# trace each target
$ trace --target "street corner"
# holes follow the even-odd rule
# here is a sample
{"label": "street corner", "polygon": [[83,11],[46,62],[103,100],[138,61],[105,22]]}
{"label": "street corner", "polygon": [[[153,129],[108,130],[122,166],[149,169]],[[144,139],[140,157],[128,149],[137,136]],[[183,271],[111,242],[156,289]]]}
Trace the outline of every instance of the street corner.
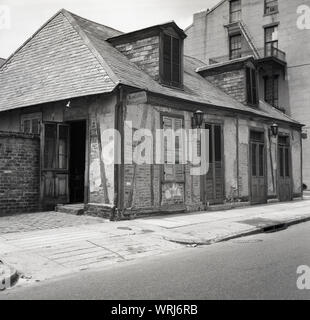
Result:
{"label": "street corner", "polygon": [[19,274],[17,270],[13,267],[8,265],[5,263],[0,259],[0,291],[3,291],[12,287],[18,282],[19,278]]}

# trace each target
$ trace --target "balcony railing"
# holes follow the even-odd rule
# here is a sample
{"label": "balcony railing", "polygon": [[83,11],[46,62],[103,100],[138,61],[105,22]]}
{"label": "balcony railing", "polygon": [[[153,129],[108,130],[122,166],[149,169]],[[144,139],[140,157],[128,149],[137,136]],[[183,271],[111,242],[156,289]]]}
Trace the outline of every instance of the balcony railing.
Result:
{"label": "balcony railing", "polygon": [[[256,49],[259,55],[259,58],[263,58],[274,57],[283,62],[286,62],[286,53],[277,48],[273,47],[267,47],[265,48]],[[211,58],[209,60],[209,64],[213,64],[227,62],[227,61],[248,56],[255,56],[252,50],[244,51],[244,50],[240,52],[241,53],[236,55],[235,53],[233,57],[232,57],[228,55]]]}
{"label": "balcony railing", "polygon": [[286,56],[285,52],[284,52],[277,48],[272,46],[266,46],[264,52],[265,50],[263,58],[264,57],[273,57],[277,58],[282,61],[286,61]]}

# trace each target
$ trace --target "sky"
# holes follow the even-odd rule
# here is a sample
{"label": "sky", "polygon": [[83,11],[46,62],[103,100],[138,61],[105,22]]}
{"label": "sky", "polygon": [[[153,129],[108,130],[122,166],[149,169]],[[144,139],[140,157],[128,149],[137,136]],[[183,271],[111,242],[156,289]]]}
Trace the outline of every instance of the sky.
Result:
{"label": "sky", "polygon": [[128,32],[149,26],[173,20],[183,29],[191,24],[194,13],[210,8],[219,2],[219,0],[0,0],[0,57],[5,58],[9,56],[19,47],[37,30],[51,17],[60,9],[64,8],[83,17],[109,26],[115,28],[124,32]]}

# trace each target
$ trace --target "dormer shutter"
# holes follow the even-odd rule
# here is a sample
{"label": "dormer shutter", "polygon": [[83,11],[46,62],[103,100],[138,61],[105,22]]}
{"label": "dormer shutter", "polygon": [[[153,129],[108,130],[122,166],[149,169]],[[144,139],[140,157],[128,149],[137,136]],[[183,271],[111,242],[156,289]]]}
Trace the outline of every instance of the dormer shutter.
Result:
{"label": "dormer shutter", "polygon": [[181,54],[182,49],[181,46],[181,40],[173,36],[164,33],[163,38],[163,63],[162,78],[162,82],[167,85],[175,87],[181,87],[181,74],[182,62],[181,64],[182,59]]}

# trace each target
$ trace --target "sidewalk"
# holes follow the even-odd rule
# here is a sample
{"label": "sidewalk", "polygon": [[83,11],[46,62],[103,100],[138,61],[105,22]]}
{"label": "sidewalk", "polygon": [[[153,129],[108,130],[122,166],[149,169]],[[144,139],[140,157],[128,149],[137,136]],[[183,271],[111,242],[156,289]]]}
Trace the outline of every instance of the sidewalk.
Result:
{"label": "sidewalk", "polygon": [[[9,229],[7,217],[0,218],[0,260],[20,271],[25,276],[19,281],[19,285],[40,281],[76,272],[94,268],[101,268],[112,264],[139,259],[178,250],[184,250],[185,245],[205,245],[233,238],[264,231],[275,226],[283,226],[310,220],[310,201],[297,201],[290,203],[282,203],[257,206],[227,211],[211,212],[152,217],[128,221],[112,222],[90,217],[86,217],[73,223],[72,219],[79,218],[74,216],[64,217],[68,224],[59,224],[60,215],[56,213],[49,213],[49,223],[40,223],[40,216],[45,222],[46,214],[38,214],[36,218],[29,216],[29,218],[37,219],[35,226],[30,227],[30,231],[24,232],[24,227]],[[14,217],[9,217],[10,223],[14,224]],[[16,216],[16,220],[20,219]]]}

